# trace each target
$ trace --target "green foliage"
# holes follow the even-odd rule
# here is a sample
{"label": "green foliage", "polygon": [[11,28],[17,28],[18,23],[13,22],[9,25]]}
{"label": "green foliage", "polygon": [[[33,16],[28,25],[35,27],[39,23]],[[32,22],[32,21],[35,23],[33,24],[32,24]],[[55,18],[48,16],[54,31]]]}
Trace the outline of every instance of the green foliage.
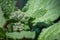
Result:
{"label": "green foliage", "polygon": [[8,18],[9,18],[10,14],[14,11],[15,7],[15,5],[16,1],[14,0],[1,0],[0,3],[1,1],[0,5],[1,3],[1,8],[3,12],[5,17]]}
{"label": "green foliage", "polygon": [[[49,23],[49,21],[53,21],[57,19],[60,15],[60,10],[59,12],[60,8],[59,9],[60,6],[56,4],[59,4],[55,1],[57,0],[51,1],[53,0],[48,1],[50,2],[54,2],[52,3],[48,3],[50,4],[45,7],[45,6],[42,7],[45,8],[47,11],[44,16],[40,17],[33,21],[34,22],[45,22]],[[43,4],[41,5],[46,5],[47,4]],[[47,1],[49,0],[45,0]],[[43,0],[42,1],[43,3]],[[60,0],[58,0],[58,1],[59,1]],[[46,3],[47,3],[47,2],[46,1]],[[56,5],[53,5],[54,4]],[[50,6],[51,6],[51,7],[50,8]],[[49,16],[49,17],[48,18],[48,16]]]}
{"label": "green foliage", "polygon": [[16,32],[6,33],[6,36],[13,39],[21,39],[25,37],[26,38],[32,38],[32,40],[35,36],[35,32],[25,31],[21,31],[23,32]]}
{"label": "green foliage", "polygon": [[6,20],[3,15],[4,14],[1,9],[1,6],[0,9],[0,27],[3,27],[6,22]]}
{"label": "green foliage", "polygon": [[[0,10],[0,27],[2,27],[0,30],[0,38],[4,38],[2,39],[6,38],[6,40],[8,40],[8,38],[13,39],[17,40],[15,39],[23,39],[24,38],[31,39],[29,38],[34,39],[36,40],[38,37],[38,40],[57,40],[55,39],[60,40],[59,36],[60,38],[60,21],[55,23],[54,24],[55,19],[56,21],[60,15],[60,0],[28,0],[27,4],[26,5],[22,10],[22,11],[18,9],[16,8],[18,7],[15,7],[16,0],[0,0],[0,7],[1,5]],[[8,21],[10,22],[7,24],[6,25],[7,28],[3,28],[7,20]],[[42,29],[42,33],[41,31]],[[47,29],[44,29],[45,28]]]}
{"label": "green foliage", "polygon": [[38,39],[39,40],[56,40],[54,39],[60,40],[59,36],[60,38],[60,21],[57,23],[56,23],[53,25],[44,30],[40,35]]}
{"label": "green foliage", "polygon": [[5,37],[5,30],[2,28],[0,28],[0,40],[4,39]]}
{"label": "green foliage", "polygon": [[[52,0],[54,1],[50,0],[29,0],[26,5],[25,7],[27,10],[27,8],[29,9],[25,12],[31,17],[35,17],[37,19],[33,21],[35,23],[40,22],[44,22],[48,24],[48,23],[51,24],[49,23],[57,19],[60,15],[60,11],[58,10],[60,10],[59,6],[60,8],[59,3],[60,3],[59,0]],[[28,4],[28,5],[27,6],[27,4]],[[49,16],[49,17],[48,18],[48,16]]]}

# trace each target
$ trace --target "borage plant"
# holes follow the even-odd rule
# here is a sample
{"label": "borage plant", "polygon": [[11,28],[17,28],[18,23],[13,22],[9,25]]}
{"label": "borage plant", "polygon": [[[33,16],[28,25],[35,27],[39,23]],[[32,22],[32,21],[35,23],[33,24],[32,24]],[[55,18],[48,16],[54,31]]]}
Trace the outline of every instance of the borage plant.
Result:
{"label": "borage plant", "polygon": [[22,9],[21,11],[17,6],[16,8],[16,0],[0,0],[0,40],[60,40],[59,36],[60,38],[60,0],[28,0],[26,4]]}

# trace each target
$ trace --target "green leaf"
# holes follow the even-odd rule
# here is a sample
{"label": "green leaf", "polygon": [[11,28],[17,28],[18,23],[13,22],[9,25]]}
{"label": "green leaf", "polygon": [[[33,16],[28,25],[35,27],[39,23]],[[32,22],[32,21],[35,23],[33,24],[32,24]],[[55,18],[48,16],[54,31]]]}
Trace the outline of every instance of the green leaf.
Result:
{"label": "green leaf", "polygon": [[[60,15],[60,10],[59,12],[60,8],[60,4],[59,6],[60,2],[60,0],[40,0],[40,8],[42,8],[47,10],[45,14],[42,16],[38,18],[35,19],[37,20],[32,21],[36,23],[38,22],[42,22],[49,23],[57,19]],[[43,14],[43,13],[42,12],[42,14]],[[37,15],[38,17],[38,14]]]}
{"label": "green leaf", "polygon": [[24,25],[24,30],[30,30],[30,27],[28,25]]}
{"label": "green leaf", "polygon": [[21,39],[25,37],[26,38],[34,38],[35,36],[35,32],[25,31],[21,31],[23,32],[18,32],[6,33],[6,35],[8,38],[17,39]]}
{"label": "green leaf", "polygon": [[38,40],[56,40],[54,39],[60,40],[59,36],[60,38],[60,20],[59,22],[49,27],[42,32],[39,37]]}
{"label": "green leaf", "polygon": [[1,6],[0,9],[0,27],[3,27],[6,22],[6,20],[3,15],[4,14],[1,9]]}

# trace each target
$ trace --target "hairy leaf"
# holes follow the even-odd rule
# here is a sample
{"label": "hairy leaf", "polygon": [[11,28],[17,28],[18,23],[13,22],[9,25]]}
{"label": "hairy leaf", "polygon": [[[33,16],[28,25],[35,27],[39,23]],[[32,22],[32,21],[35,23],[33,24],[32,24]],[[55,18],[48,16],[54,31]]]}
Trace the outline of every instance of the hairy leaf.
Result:
{"label": "hairy leaf", "polygon": [[42,32],[39,37],[38,40],[56,40],[54,39],[60,40],[59,36],[60,38],[60,20],[59,22],[49,27]]}
{"label": "hairy leaf", "polygon": [[6,33],[6,36],[13,39],[17,39],[28,38],[34,38],[35,36],[35,32],[25,31],[21,31],[23,32],[18,32]]}
{"label": "hairy leaf", "polygon": [[[32,21],[36,23],[37,22],[42,22],[49,23],[57,19],[60,15],[60,10],[59,12],[60,8],[59,9],[60,5],[58,4],[60,4],[60,0],[40,0],[40,8],[46,9],[47,10],[45,14],[42,16],[38,18],[35,19],[37,20]],[[43,15],[43,12],[42,13]],[[37,15],[38,15],[38,14],[37,13]]]}

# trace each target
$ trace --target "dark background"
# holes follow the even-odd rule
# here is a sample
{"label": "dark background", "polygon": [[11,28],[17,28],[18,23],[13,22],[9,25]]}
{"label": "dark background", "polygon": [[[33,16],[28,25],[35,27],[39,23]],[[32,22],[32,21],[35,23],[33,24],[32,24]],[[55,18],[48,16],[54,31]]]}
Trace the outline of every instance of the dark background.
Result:
{"label": "dark background", "polygon": [[16,6],[20,9],[22,10],[23,6],[24,7],[28,0],[15,0],[17,1]]}

